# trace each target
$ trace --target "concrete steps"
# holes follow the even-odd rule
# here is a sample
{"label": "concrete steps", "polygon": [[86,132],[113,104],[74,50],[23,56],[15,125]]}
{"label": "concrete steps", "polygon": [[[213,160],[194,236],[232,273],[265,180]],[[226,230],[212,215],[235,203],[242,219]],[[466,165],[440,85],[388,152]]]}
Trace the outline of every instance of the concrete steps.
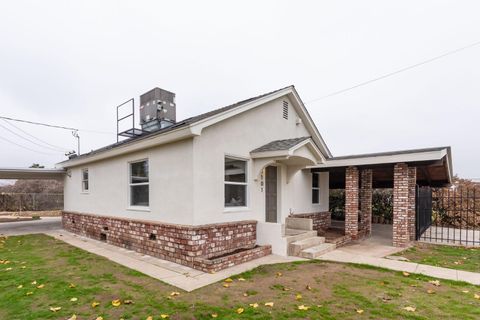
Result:
{"label": "concrete steps", "polygon": [[311,248],[303,249],[300,253],[300,257],[311,259],[313,259],[317,258],[322,255],[335,249],[337,245],[330,243],[322,243],[322,244],[310,247]]}
{"label": "concrete steps", "polygon": [[302,250],[316,246],[324,243],[326,238],[322,237],[314,236],[313,237],[309,237],[304,239],[295,241],[290,243],[288,247],[288,254],[294,256],[299,256]]}

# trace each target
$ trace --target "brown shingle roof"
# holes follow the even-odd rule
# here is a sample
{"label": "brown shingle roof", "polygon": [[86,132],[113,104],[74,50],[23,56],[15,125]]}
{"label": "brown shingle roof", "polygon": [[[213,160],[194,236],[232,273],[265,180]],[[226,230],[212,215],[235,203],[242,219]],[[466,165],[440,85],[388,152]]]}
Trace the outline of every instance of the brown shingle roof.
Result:
{"label": "brown shingle roof", "polygon": [[307,137],[303,137],[290,139],[278,140],[273,141],[262,146],[251,151],[251,153],[267,152],[271,151],[288,150],[293,147],[297,145],[305,140],[310,138],[309,136]]}

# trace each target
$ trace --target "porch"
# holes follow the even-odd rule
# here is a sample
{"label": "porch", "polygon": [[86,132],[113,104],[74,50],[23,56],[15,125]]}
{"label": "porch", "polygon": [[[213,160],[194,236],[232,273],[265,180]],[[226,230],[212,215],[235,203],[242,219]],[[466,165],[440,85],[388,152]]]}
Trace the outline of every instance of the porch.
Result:
{"label": "porch", "polygon": [[[332,219],[329,226],[323,230],[318,230],[319,235],[325,236],[326,241],[341,246],[353,241],[366,239],[370,242],[391,247],[405,247],[420,236],[418,233],[419,229],[418,209],[421,199],[418,195],[422,187],[439,187],[448,185],[452,178],[451,152],[449,147],[435,148],[403,151],[332,158],[328,159],[325,163],[311,168],[312,172],[329,172],[329,190],[343,189],[345,194],[344,207],[344,221]],[[392,189],[392,225],[378,225],[372,224],[372,196],[375,188]]]}

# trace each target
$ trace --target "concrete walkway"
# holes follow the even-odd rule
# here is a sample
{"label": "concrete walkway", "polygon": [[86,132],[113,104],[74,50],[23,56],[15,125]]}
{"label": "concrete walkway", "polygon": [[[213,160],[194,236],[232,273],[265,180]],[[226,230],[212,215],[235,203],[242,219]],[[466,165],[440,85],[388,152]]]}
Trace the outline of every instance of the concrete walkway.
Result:
{"label": "concrete walkway", "polygon": [[253,269],[261,265],[290,262],[294,261],[305,260],[297,257],[284,257],[275,255],[271,255],[223,270],[213,274],[207,273],[174,263],[115,246],[99,241],[79,236],[62,230],[48,232],[46,233],[71,245],[106,258],[117,263],[184,290],[191,291],[211,284],[222,280],[237,274]]}
{"label": "concrete walkway", "polygon": [[21,221],[0,223],[0,235],[8,235],[6,236],[21,235],[39,233],[44,233],[57,230],[61,230],[61,217],[41,217],[41,220]]}
{"label": "concrete walkway", "polygon": [[[415,273],[442,279],[461,281],[476,285],[480,285],[480,273],[469,272],[420,264],[411,262],[400,261],[379,257],[382,255],[389,255],[402,250],[397,248],[389,250],[388,248],[376,247],[366,240],[366,245],[359,244],[343,247],[323,255],[318,259],[329,261],[348,263],[364,264],[388,269],[398,271],[404,271],[410,273]],[[367,250],[370,245],[371,250]]]}

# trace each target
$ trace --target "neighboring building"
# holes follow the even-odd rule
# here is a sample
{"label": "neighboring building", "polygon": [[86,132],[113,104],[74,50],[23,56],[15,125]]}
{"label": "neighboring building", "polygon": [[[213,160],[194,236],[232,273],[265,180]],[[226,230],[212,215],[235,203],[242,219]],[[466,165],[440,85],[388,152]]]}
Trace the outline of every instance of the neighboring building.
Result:
{"label": "neighboring building", "polygon": [[[182,121],[176,121],[174,95],[158,88],[142,96],[140,109],[143,133],[133,129],[125,131],[131,138],[60,163],[58,167],[67,171],[65,177],[63,225],[67,230],[206,271],[213,271],[269,254],[290,254],[313,257],[340,244],[371,234],[371,189],[377,187],[393,187],[395,197],[393,244],[402,247],[415,238],[415,185],[444,185],[451,181],[452,171],[449,147],[333,158],[324,141],[294,87],[290,86]],[[329,187],[347,189],[345,233],[329,245],[323,236],[330,226]]]}

